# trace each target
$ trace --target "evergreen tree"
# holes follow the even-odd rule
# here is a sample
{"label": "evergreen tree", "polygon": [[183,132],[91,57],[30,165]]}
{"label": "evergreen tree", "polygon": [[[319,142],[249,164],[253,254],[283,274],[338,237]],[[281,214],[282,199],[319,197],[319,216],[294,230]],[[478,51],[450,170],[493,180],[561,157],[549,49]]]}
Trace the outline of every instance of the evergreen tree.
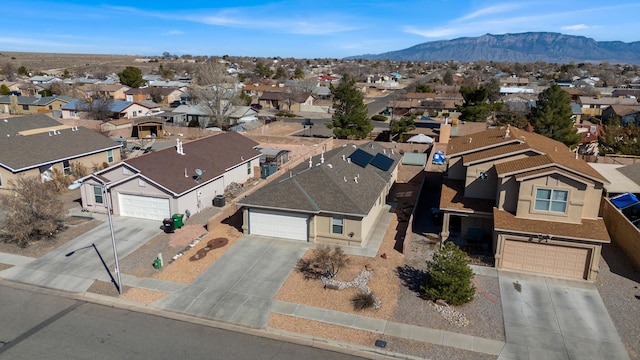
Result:
{"label": "evergreen tree", "polygon": [[304,71],[299,67],[296,67],[294,74],[294,78],[297,79],[304,79],[305,73],[304,75]]}
{"label": "evergreen tree", "polygon": [[333,97],[333,105],[334,113],[332,117],[332,123],[327,123],[327,127],[333,131],[335,137],[344,139],[349,137],[364,138],[373,130],[373,126],[369,117],[367,107],[364,103],[364,98],[362,93],[356,86],[355,79],[345,73],[339,85],[334,86],[330,83],[330,90]]}
{"label": "evergreen tree", "polygon": [[494,95],[495,87],[491,84],[474,87],[470,86],[461,86],[460,91],[464,100],[464,104],[456,106],[457,110],[461,113],[459,119],[463,121],[480,122],[486,121],[491,114],[495,111],[501,110],[504,104],[490,100],[496,98]]}
{"label": "evergreen tree", "polygon": [[403,135],[408,132],[416,128],[415,123],[415,118],[418,116],[414,114],[412,115],[400,117],[402,118],[398,120],[391,120],[390,124],[391,132],[391,138],[392,140],[397,134],[398,138],[398,142],[403,142]]}
{"label": "evergreen tree", "polygon": [[449,70],[447,70],[444,75],[443,78],[443,82],[447,85],[452,85],[454,81],[452,72]]}
{"label": "evergreen tree", "polygon": [[134,88],[138,88],[142,86],[146,83],[142,76],[142,72],[141,72],[140,68],[129,66],[127,66],[122,72],[117,74],[119,75],[121,84]]}
{"label": "evergreen tree", "polygon": [[431,260],[427,261],[427,266],[428,276],[421,288],[431,300],[437,300],[441,299],[452,305],[460,305],[468,302],[473,299],[475,292],[475,288],[471,281],[474,275],[472,270],[467,263],[466,254],[455,245],[452,241],[448,241],[439,251],[434,254]]}
{"label": "evergreen tree", "polygon": [[570,104],[571,100],[567,92],[562,89],[559,85],[554,84],[540,93],[535,107],[532,108],[531,117],[530,121],[534,128],[535,132],[561,142],[568,146],[574,146],[580,141],[581,137],[574,128],[574,123],[572,117],[573,113]]}

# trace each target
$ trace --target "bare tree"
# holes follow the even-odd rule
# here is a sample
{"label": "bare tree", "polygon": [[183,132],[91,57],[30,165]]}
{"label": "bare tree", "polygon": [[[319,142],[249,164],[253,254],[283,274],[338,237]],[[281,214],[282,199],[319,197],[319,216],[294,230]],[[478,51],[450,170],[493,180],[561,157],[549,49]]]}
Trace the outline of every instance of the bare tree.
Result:
{"label": "bare tree", "polygon": [[10,62],[6,62],[2,67],[2,72],[4,75],[6,80],[9,81],[14,81],[16,78],[16,69],[14,65]]}
{"label": "bare tree", "polygon": [[[188,89],[192,99],[202,110],[206,111],[214,126],[217,126],[223,129],[230,127],[228,116],[234,105],[238,105],[240,92],[237,88],[233,77],[229,75],[223,65],[215,62],[210,62],[200,65],[197,70],[194,84]],[[203,127],[212,124],[203,124],[199,124]]]}
{"label": "bare tree", "polygon": [[64,216],[63,206],[52,182],[44,182],[38,177],[21,177],[8,183],[14,189],[13,193],[0,195],[0,207],[5,210],[6,214],[1,222],[0,238],[6,242],[12,242],[21,247],[26,247],[31,243],[36,241],[53,239],[61,228]]}

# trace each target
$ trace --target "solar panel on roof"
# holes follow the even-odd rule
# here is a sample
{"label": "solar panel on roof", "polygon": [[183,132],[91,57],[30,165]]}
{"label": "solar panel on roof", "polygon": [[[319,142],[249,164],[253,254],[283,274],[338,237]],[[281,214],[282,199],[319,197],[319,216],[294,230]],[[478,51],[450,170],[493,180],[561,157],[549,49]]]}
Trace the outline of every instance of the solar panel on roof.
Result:
{"label": "solar panel on roof", "polygon": [[374,157],[374,156],[363,150],[359,149],[357,149],[349,156],[350,157],[352,162],[362,167],[366,167]]}
{"label": "solar panel on roof", "polygon": [[394,160],[385,155],[378,153],[370,162],[370,164],[374,166],[383,171],[388,171],[393,164]]}

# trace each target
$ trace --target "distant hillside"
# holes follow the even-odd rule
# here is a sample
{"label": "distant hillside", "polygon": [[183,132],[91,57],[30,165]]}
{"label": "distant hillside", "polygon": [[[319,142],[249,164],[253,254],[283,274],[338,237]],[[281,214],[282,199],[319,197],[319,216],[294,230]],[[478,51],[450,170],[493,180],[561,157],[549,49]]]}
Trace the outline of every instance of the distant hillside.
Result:
{"label": "distant hillside", "polygon": [[467,62],[483,59],[488,61],[505,62],[531,62],[540,61],[556,63],[581,62],[603,62],[635,64],[640,64],[640,41],[629,43],[618,41],[598,41],[585,37],[546,32],[529,32],[514,34],[494,35],[488,34],[478,37],[468,37],[442,41],[426,42],[406,49],[378,54],[370,54],[350,57],[346,59],[394,60],[401,61],[442,61],[455,60]]}

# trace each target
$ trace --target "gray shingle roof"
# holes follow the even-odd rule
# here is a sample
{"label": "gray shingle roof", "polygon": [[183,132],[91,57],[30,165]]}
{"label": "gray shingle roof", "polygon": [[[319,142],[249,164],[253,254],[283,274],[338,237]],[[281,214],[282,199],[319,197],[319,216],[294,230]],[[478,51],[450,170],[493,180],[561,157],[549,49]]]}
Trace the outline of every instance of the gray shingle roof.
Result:
{"label": "gray shingle roof", "polygon": [[387,171],[383,171],[369,164],[365,168],[348,161],[348,157],[357,149],[352,145],[336,148],[324,154],[324,163],[321,163],[321,155],[312,157],[312,166],[306,161],[292,169],[290,174],[284,174],[261,189],[239,201],[240,205],[317,213],[321,212],[349,214],[365,217],[378,199],[385,185],[389,182],[392,173],[399,163],[401,156],[398,152],[394,153],[378,144],[371,142],[358,147],[372,155],[382,153],[394,160],[391,168]]}
{"label": "gray shingle roof", "polygon": [[[15,132],[0,137],[0,165],[14,172],[23,171],[27,169],[55,163],[66,159],[70,160],[79,157],[112,149],[116,149],[121,146],[114,141],[98,133],[79,126],[76,132],[70,128],[58,130],[59,135],[50,135],[46,132],[23,136]],[[52,119],[53,124],[43,119],[39,126],[24,128],[24,122],[21,131],[52,126],[60,126],[61,124]],[[6,123],[3,120],[1,125],[20,121],[30,122],[34,119],[12,118]],[[29,116],[23,118],[33,118]],[[15,125],[15,129],[20,127]]]}

